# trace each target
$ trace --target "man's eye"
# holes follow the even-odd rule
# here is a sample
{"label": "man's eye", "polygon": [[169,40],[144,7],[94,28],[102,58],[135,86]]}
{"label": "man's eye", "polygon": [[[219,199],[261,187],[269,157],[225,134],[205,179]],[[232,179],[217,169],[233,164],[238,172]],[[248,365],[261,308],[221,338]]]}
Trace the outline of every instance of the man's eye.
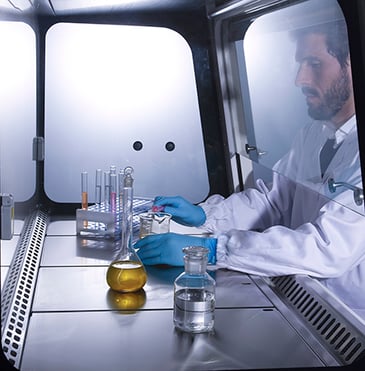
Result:
{"label": "man's eye", "polygon": [[320,61],[310,61],[309,64],[312,68],[319,68],[321,65]]}

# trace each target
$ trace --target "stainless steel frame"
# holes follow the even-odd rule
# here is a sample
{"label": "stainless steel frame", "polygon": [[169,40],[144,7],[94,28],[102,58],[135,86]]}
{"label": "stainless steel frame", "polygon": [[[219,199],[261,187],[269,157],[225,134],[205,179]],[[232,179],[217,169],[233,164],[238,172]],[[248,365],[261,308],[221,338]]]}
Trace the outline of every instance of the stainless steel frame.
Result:
{"label": "stainless steel frame", "polygon": [[28,219],[25,223],[11,264],[2,290],[1,311],[2,349],[12,365],[19,368],[28,323],[31,312],[33,296],[36,285],[36,280],[41,257],[41,254],[45,237],[48,218],[47,214],[41,211],[35,211]]}
{"label": "stainless steel frame", "polygon": [[[326,363],[330,362],[329,355],[335,358],[341,365],[350,364],[365,353],[365,324],[348,308],[316,280],[306,276],[296,275],[298,276],[284,276],[265,279],[266,285],[260,285],[261,289],[269,295],[275,305],[293,325],[305,339],[315,347],[317,353]],[[256,277],[255,281],[259,283],[263,278]],[[271,290],[275,295],[270,295],[266,290]],[[317,343],[313,345],[314,337]]]}

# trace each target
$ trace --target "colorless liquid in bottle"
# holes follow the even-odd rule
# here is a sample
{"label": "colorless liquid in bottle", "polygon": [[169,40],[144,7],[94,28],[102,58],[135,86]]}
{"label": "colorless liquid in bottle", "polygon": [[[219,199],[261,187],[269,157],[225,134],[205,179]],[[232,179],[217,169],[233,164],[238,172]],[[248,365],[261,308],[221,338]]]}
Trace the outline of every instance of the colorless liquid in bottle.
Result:
{"label": "colorless liquid in bottle", "polygon": [[175,293],[174,308],[174,323],[176,327],[184,331],[193,332],[207,332],[212,330],[214,326],[214,318],[215,298],[214,293],[201,289],[188,288],[180,290]]}

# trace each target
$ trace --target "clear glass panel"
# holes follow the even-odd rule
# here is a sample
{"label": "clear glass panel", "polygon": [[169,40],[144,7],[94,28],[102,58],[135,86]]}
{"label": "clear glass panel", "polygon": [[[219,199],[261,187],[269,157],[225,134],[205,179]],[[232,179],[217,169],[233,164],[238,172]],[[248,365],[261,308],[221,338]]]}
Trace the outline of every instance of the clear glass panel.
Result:
{"label": "clear glass panel", "polygon": [[[46,42],[45,161],[45,191],[51,199],[60,202],[80,202],[80,171],[89,172],[89,190],[94,188],[94,175],[97,168],[107,170],[111,164],[123,168],[128,165],[134,167],[135,191],[136,196],[153,197],[159,194],[180,194],[194,202],[202,201],[209,192],[208,178],[191,50],[185,40],[174,31],[164,28],[110,25],[70,24],[59,23],[48,30]],[[94,196],[90,191],[91,203]]]}
{"label": "clear glass panel", "polygon": [[[257,148],[258,162],[327,197],[335,200],[361,213],[365,211],[361,203],[362,185],[352,84],[350,55],[348,49],[347,27],[341,10],[336,0],[325,0],[321,2],[310,0],[258,18],[249,28],[244,38],[242,51],[245,59],[251,107],[254,137],[249,144]],[[326,166],[323,160],[327,155],[332,159]],[[325,146],[328,139],[334,139],[334,143]],[[325,148],[332,149],[332,153]]]}
{"label": "clear glass panel", "polygon": [[[262,215],[263,229],[268,235],[277,231],[281,244],[287,242],[283,255],[277,260],[271,256],[269,247],[263,268],[258,262],[256,269],[265,269],[267,262],[280,265],[285,262],[283,271],[291,275],[307,258],[308,265],[298,272],[315,277],[344,303],[365,319],[364,293],[365,265],[362,236],[364,227],[364,205],[361,201],[362,183],[356,120],[352,87],[351,62],[348,47],[347,27],[341,10],[336,0],[310,0],[266,14],[256,19],[248,29],[243,39],[235,42],[241,75],[241,88],[245,94],[242,102],[246,117],[245,121],[247,137],[240,134],[240,129],[234,128],[237,146],[243,155],[246,143],[257,149],[254,169],[267,176],[265,187],[260,180],[257,185],[277,214],[265,222],[266,213]],[[329,148],[335,149],[329,157],[327,168],[320,169],[324,163],[322,159],[328,139],[335,139]],[[272,237],[273,256],[275,256],[276,240]]]}
{"label": "clear glass panel", "polygon": [[0,49],[1,53],[0,64],[0,121],[0,192],[13,194],[15,202],[27,201],[35,192],[35,164],[32,160],[32,142],[36,132],[36,60],[35,37],[34,31],[26,24],[18,22],[0,22]]}

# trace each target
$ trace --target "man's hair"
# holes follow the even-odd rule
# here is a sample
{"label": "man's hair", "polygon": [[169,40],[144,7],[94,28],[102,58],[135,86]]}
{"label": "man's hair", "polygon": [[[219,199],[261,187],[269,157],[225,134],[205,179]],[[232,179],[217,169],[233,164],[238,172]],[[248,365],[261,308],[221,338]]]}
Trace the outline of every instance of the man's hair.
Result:
{"label": "man's hair", "polygon": [[340,20],[336,21],[333,21],[295,30],[291,32],[293,38],[297,40],[309,34],[322,34],[326,36],[326,41],[327,49],[328,53],[335,57],[338,61],[342,68],[346,67],[348,65],[349,51],[349,47],[347,30],[347,26],[345,20]]}

